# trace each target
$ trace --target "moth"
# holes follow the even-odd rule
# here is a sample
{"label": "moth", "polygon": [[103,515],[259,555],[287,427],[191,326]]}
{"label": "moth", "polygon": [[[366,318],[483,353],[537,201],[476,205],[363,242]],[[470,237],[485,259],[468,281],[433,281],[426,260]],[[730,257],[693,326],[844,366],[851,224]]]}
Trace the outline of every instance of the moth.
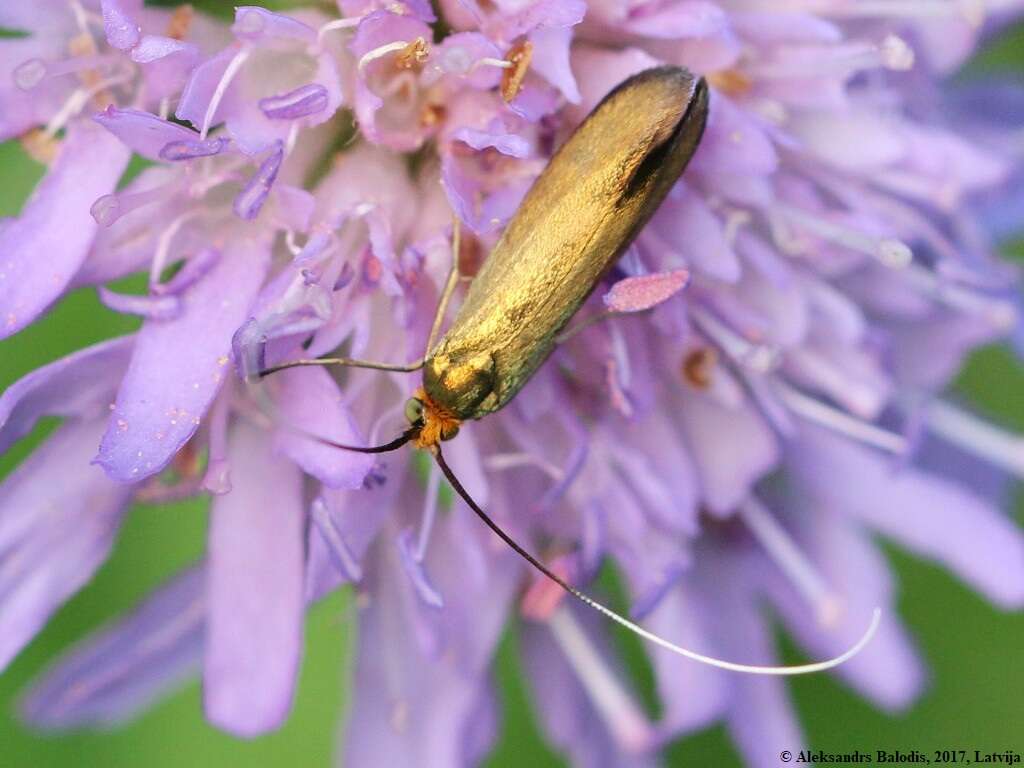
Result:
{"label": "moth", "polygon": [[662,66],[637,73],[612,90],[564,143],[535,182],[472,283],[450,327],[441,335],[441,325],[458,280],[458,228],[453,236],[454,265],[443,290],[423,360],[405,366],[336,357],[294,361],[262,371],[262,375],[301,365],[340,365],[410,372],[423,370],[422,385],[406,405],[407,430],[387,444],[367,448],[323,441],[338,448],[366,453],[385,453],[410,443],[431,453],[450,485],[489,528],[524,559],[575,598],[647,640],[674,653],[724,669],[761,674],[792,675],[824,670],[845,662],[868,643],[881,617],[877,609],[866,634],[843,655],[818,663],[785,667],[761,667],[734,663],[701,655],[649,632],[574,587],[519,545],[474,501],[444,460],[442,443],[456,437],[461,421],[481,419],[508,404],[555,349],[560,335],[605,274],[636,237],[684,171],[700,144],[710,104],[707,83],[680,67]]}

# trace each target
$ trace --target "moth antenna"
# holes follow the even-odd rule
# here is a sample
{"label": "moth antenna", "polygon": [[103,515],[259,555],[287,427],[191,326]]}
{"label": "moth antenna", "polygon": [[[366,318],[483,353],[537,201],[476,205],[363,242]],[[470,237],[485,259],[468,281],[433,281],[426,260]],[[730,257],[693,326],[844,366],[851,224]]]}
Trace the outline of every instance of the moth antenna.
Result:
{"label": "moth antenna", "polygon": [[355,452],[369,454],[376,454],[394,451],[400,448],[410,441],[416,434],[418,430],[415,428],[410,428],[404,432],[397,438],[385,444],[374,446],[355,446],[339,443],[323,437],[303,431],[301,431],[302,436],[312,438],[325,445],[339,449]]}
{"label": "moth antenna", "polygon": [[312,366],[336,367],[353,367],[383,371],[400,372],[414,372],[423,367],[423,359],[407,364],[394,364],[348,358],[328,357],[323,358],[303,359],[294,360],[255,371],[250,376],[256,380],[260,380],[272,374],[292,368]]}
{"label": "moth antenna", "polygon": [[355,446],[340,443],[312,432],[295,424],[290,423],[270,397],[258,377],[250,377],[245,379],[247,390],[256,403],[262,413],[269,418],[280,428],[285,429],[298,436],[317,441],[328,446],[343,450],[361,453],[374,454],[390,452],[400,448],[414,438],[417,432],[417,428],[410,428],[404,431],[400,436],[389,442],[378,446]]}
{"label": "moth antenna", "polygon": [[841,655],[820,662],[790,666],[761,666],[741,664],[707,656],[675,644],[647,630],[607,607],[571,585],[538,560],[515,541],[479,507],[459,481],[445,461],[439,446],[435,444],[430,448],[445,477],[458,494],[493,532],[513,550],[540,572],[578,600],[644,639],[668,651],[700,663],[725,670],[757,675],[784,676],[800,675],[824,671],[839,666],[859,653],[871,640],[877,631],[881,618],[881,609],[875,608],[867,630],[857,642]]}

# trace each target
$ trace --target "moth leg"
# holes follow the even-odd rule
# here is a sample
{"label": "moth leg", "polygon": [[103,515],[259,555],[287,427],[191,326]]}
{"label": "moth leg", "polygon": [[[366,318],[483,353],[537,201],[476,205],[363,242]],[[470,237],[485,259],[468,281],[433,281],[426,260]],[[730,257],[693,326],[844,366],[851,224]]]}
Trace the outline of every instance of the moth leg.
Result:
{"label": "moth leg", "polygon": [[428,356],[435,345],[450,301],[461,278],[459,263],[461,240],[461,226],[457,214],[453,219],[452,252],[452,265],[450,269],[437,307],[426,347],[426,352]]}
{"label": "moth leg", "polygon": [[642,316],[652,312],[655,307],[634,311],[627,312],[608,310],[603,310],[580,320],[571,327],[565,329],[555,337],[555,344],[561,344],[573,338],[580,333],[592,326],[610,319],[621,317],[633,317]]}
{"label": "moth leg", "polygon": [[572,327],[567,328],[555,337],[555,344],[561,344],[567,342],[583,331],[599,323],[612,318],[630,315],[642,314],[638,312],[634,312],[628,313],[605,310],[596,313],[575,323]]}

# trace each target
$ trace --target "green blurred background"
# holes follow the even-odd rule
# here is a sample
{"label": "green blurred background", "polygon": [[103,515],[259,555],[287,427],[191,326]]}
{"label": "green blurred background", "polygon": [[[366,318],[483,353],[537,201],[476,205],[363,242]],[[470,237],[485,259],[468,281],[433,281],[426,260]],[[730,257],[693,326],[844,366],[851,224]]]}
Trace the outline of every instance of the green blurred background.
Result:
{"label": "green blurred background", "polygon": [[[211,728],[202,720],[199,684],[195,682],[123,728],[112,732],[45,737],[22,728],[14,714],[16,695],[49,660],[104,621],[127,610],[163,580],[202,554],[206,521],[206,502],[195,501],[163,506],[139,506],[127,519],[112,557],[89,586],[62,608],[41,634],[0,677],[0,768],[59,766],[235,766],[329,765],[336,750],[339,717],[346,703],[345,673],[351,628],[346,592],[318,604],[307,621],[307,648],[294,710],[281,731],[252,741],[239,741]],[[886,547],[899,583],[900,611],[933,671],[932,687],[910,712],[892,718],[879,714],[827,675],[793,679],[789,686],[812,747],[834,752],[860,749],[956,749],[1024,752],[1024,614],[1001,614],[938,568]],[[67,296],[44,320],[0,345],[0,390],[34,368],[101,339],[131,331],[137,323],[104,309],[91,289]],[[560,766],[564,763],[542,740],[518,669],[512,632],[507,634],[498,657],[497,674],[505,711],[501,740],[488,765]],[[976,353],[955,385],[983,414],[1017,432],[1024,432],[1024,368],[1005,347],[992,347]],[[0,216],[16,215],[42,171],[15,143],[0,144]],[[714,728],[678,742],[667,752],[669,765],[734,766],[740,763],[722,728]],[[1003,36],[972,63],[967,77],[995,71],[1024,73],[1024,26]],[[6,475],[55,425],[47,422],[0,459],[0,477]],[[640,685],[650,687],[649,671],[636,642],[619,638]],[[1024,242],[1008,250],[1010,258],[1024,258]],[[212,2],[204,4],[224,12],[230,4]],[[799,658],[783,640],[790,661]],[[1024,510],[1017,493],[1017,520]]]}

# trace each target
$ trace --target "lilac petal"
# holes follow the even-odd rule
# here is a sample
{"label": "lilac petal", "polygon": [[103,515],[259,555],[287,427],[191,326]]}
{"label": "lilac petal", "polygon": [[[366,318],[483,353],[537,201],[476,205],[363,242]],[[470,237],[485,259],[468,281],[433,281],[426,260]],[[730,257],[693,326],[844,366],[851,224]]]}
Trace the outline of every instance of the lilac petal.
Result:
{"label": "lilac petal", "polygon": [[997,189],[990,193],[980,196],[975,205],[976,213],[983,230],[997,243],[1013,240],[1019,236],[1021,227],[1019,212],[1024,209],[1024,174],[1018,172]]}
{"label": "lilac petal", "polygon": [[888,356],[897,380],[915,389],[930,391],[944,387],[960,369],[971,350],[983,344],[995,341],[1003,332],[989,319],[977,314],[939,312],[918,322],[897,323],[885,330],[890,347]]}
{"label": "lilac petal", "polygon": [[770,12],[746,11],[730,14],[730,21],[735,30],[745,38],[751,38],[770,45],[776,45],[788,43],[839,43],[843,38],[843,32],[836,24],[809,13],[778,11]]}
{"label": "lilac petal", "polygon": [[103,427],[100,421],[67,423],[29,457],[0,486],[0,632],[0,669],[4,668],[67,599],[83,586],[107,557],[132,490],[111,482],[89,461]]}
{"label": "lilac petal", "polygon": [[495,217],[488,216],[481,209],[479,202],[481,195],[480,182],[464,169],[463,164],[450,157],[442,159],[441,182],[449,202],[461,221],[476,235],[483,235],[494,231],[500,226],[501,221],[495,221]]}
{"label": "lilac petal", "polygon": [[[322,542],[326,547],[326,553],[341,579],[350,582],[359,582],[363,576],[363,570],[358,560],[346,542],[341,530],[335,523],[324,499],[321,497],[314,500],[311,510],[311,515],[315,528]],[[319,592],[318,584],[313,584],[311,592],[315,595]],[[311,546],[310,562],[314,560],[315,555]],[[315,566],[311,564],[310,571],[314,570]]]}
{"label": "lilac petal", "polygon": [[908,150],[906,138],[890,116],[881,114],[874,110],[857,110],[831,111],[817,110],[796,121],[791,128],[800,139],[806,151],[842,168],[862,173],[872,170],[879,170],[896,164],[907,156]]}
{"label": "lilac petal", "polygon": [[108,130],[134,151],[146,158],[155,162],[164,159],[160,153],[168,144],[198,141],[199,137],[197,133],[182,126],[163,119],[151,113],[135,109],[119,109],[110,105],[105,111],[95,115],[94,120]]}
{"label": "lilac petal", "polygon": [[102,0],[101,5],[105,33],[107,41],[112,47],[121,50],[129,50],[138,43],[141,36],[141,28],[138,21],[138,15],[141,11],[142,3],[137,0]]}
{"label": "lilac petal", "polygon": [[625,27],[634,34],[661,39],[695,39],[715,37],[722,34],[729,26],[729,17],[717,4],[700,0],[684,0],[679,2],[651,4],[659,9],[653,12],[641,13],[629,16]]}
{"label": "lilac petal", "polygon": [[154,320],[172,320],[180,316],[182,309],[182,303],[179,297],[171,295],[133,295],[116,293],[100,285],[97,290],[101,303],[113,311],[128,314],[134,314]]}
{"label": "lilac petal", "polygon": [[489,713],[481,710],[481,701],[487,701],[488,671],[518,579],[519,566],[504,553],[497,555],[489,550],[486,536],[468,515],[451,515],[437,522],[426,563],[446,601],[445,610],[424,609],[413,597],[410,584],[396,561],[397,552],[383,541],[366,572],[374,574],[359,616],[359,646],[353,688],[357,695],[346,724],[344,764],[354,766],[394,765],[453,766],[473,764],[487,738]]}
{"label": "lilac petal", "polygon": [[[639,721],[633,728],[627,719],[635,719],[635,714],[627,710],[613,714],[601,714],[580,681],[580,675],[590,673],[589,669],[580,672],[572,667],[563,649],[555,640],[546,626],[530,623],[523,626],[520,644],[523,666],[539,710],[539,724],[549,741],[568,756],[571,765],[597,768],[605,766],[632,768],[656,765],[655,757],[626,751],[622,742],[629,739],[640,744],[648,734],[644,734],[646,723]],[[622,679],[610,658],[612,654],[604,643],[601,632],[587,631],[587,638],[596,645],[602,667],[593,673],[611,674],[616,681]],[[573,608],[564,609],[572,612],[578,622],[593,629],[593,623]],[[613,734],[608,726],[619,728],[620,734]],[[629,736],[635,730],[636,737]]]}
{"label": "lilac petal", "polygon": [[305,518],[302,500],[302,475],[295,466],[273,454],[270,437],[246,423],[237,424],[228,451],[235,483],[232,491],[213,499],[209,536],[207,592],[209,607],[203,678],[206,716],[216,725],[238,736],[252,737],[281,725],[291,705],[302,645],[304,607],[303,590],[303,535]]}
{"label": "lilac petal", "polygon": [[201,50],[197,45],[158,35],[144,35],[137,46],[133,48],[130,55],[132,60],[141,66],[146,93],[151,103],[157,103],[161,100],[175,98],[180,94],[201,57]]}
{"label": "lilac petal", "polygon": [[751,405],[746,404],[735,410],[728,409],[706,396],[686,391],[683,395],[678,417],[692,455],[702,489],[704,502],[710,512],[719,515],[728,514],[749,493],[750,487],[775,466],[778,460],[778,449],[774,435]]}
{"label": "lilac petal", "polygon": [[[282,224],[293,231],[302,232],[308,232],[310,228],[317,204],[316,196],[302,188],[283,183],[276,186],[276,207],[275,214],[280,218]],[[297,262],[303,255],[308,258],[311,251],[315,251],[317,246],[313,238],[322,237],[329,240],[330,236],[323,233],[319,233],[310,236],[303,248],[301,255],[296,257]]]}
{"label": "lilac petal", "polygon": [[316,31],[311,27],[291,17],[254,6],[240,6],[235,8],[235,21],[231,29],[237,38],[254,42],[277,38],[292,39],[312,44],[316,42]]}
{"label": "lilac petal", "polygon": [[38,32],[53,33],[65,30],[71,26],[73,22],[72,18],[64,19],[60,14],[52,12],[62,8],[63,4],[52,0],[39,0],[33,3],[6,3],[0,6],[0,26],[12,30],[20,30],[28,32]]}
{"label": "lilac petal", "polygon": [[447,461],[469,494],[480,504],[486,506],[490,500],[488,477],[482,460],[483,454],[477,443],[472,425],[464,424],[458,439],[446,444],[445,455]]}
{"label": "lilac petal", "polygon": [[537,30],[530,37],[534,47],[530,67],[560,91],[567,101],[574,104],[581,102],[581,95],[570,65],[570,47],[573,36],[573,29],[566,27],[554,27]]}
{"label": "lilac petal", "polygon": [[668,272],[625,278],[615,283],[603,297],[604,304],[610,311],[624,313],[648,310],[666,301],[682,289],[689,281],[689,273],[685,268]]}
{"label": "lilac petal", "polygon": [[[223,122],[236,145],[245,154],[254,157],[272,149],[276,142],[287,140],[292,127],[288,120],[270,119],[258,105],[262,97],[288,92],[302,83],[313,84],[323,89],[324,100],[311,99],[299,107],[312,110],[302,121],[307,126],[318,125],[330,119],[341,105],[344,97],[338,67],[332,57],[324,53],[311,60],[306,53],[294,51],[257,52],[237,73],[224,93],[209,124],[214,125]],[[182,97],[179,115],[186,115],[197,125],[202,125],[206,119],[205,114],[232,58],[216,57],[195,69]],[[309,64],[315,64],[315,70],[310,72]],[[244,56],[246,48],[236,54]]]}
{"label": "lilac petal", "polygon": [[294,120],[324,111],[328,104],[328,92],[325,87],[316,83],[312,83],[300,87],[287,93],[259,99],[258,106],[269,119]]}
{"label": "lilac petal", "polygon": [[716,173],[737,173],[745,176],[770,174],[776,171],[779,162],[777,153],[767,133],[755,120],[749,111],[742,109],[721,93],[716,93],[708,117],[705,133],[691,166],[693,170],[711,176]]}
{"label": "lilac petal", "polygon": [[628,583],[631,597],[631,615],[640,618],[655,607],[671,587],[675,585],[690,563],[690,557],[685,542],[676,537],[666,535],[664,531],[654,526],[634,498],[622,488],[614,485],[604,489],[599,502],[594,504],[595,511],[599,511],[599,517],[607,521],[608,551],[622,570]]}
{"label": "lilac petal", "polygon": [[528,76],[518,94],[507,106],[514,113],[530,123],[537,123],[543,118],[556,112],[562,105],[561,95],[557,89],[540,79]]}
{"label": "lilac petal", "polygon": [[233,208],[237,216],[245,220],[250,221],[256,218],[263,206],[275,181],[284,157],[283,147],[280,143],[261,164],[257,171],[236,198],[233,204]]}
{"label": "lilac petal", "polygon": [[616,86],[630,76],[659,65],[659,61],[641,49],[632,47],[614,51],[606,48],[583,45],[573,46],[571,54],[571,65],[574,70],[588,75],[579,81],[581,100],[579,104],[568,107],[567,112],[573,121],[580,121],[595,108],[602,98]]}
{"label": "lilac petal", "polygon": [[397,6],[409,15],[428,23],[436,22],[437,18],[433,10],[430,0],[338,0],[338,4],[344,17],[360,17],[381,9],[393,9]]}
{"label": "lilac petal", "polygon": [[[663,714],[657,725],[662,738],[666,739],[707,726],[723,714],[729,701],[728,677],[718,670],[690,662],[661,649],[652,648],[650,652],[659,697],[663,707]],[[695,590],[679,586],[669,592],[649,616],[646,624],[652,631],[681,645],[711,655],[720,655],[721,649],[713,647],[703,617],[711,606],[707,606]],[[694,696],[693,691],[700,691],[700,696]]]}
{"label": "lilac petal", "polygon": [[699,532],[700,484],[689,453],[674,424],[657,411],[652,411],[647,418],[635,421],[624,430],[618,426],[612,439],[615,443],[612,449],[616,468],[635,489],[639,499],[644,503],[649,515],[659,528],[691,537]]}
{"label": "lilac petal", "polygon": [[156,35],[145,35],[131,53],[131,58],[133,62],[144,65],[158,62],[173,56],[181,56],[191,61],[197,60],[199,56],[199,50],[196,45],[168,37]]}
{"label": "lilac petal", "polygon": [[[206,110],[227,68],[239,51],[229,47],[197,66],[192,72],[182,91],[175,113],[177,118],[188,121],[198,129],[203,126]],[[235,88],[229,87],[211,118],[211,125],[217,125],[225,120],[225,115],[233,113],[237,103],[232,97]]]}
{"label": "lilac petal", "polygon": [[22,716],[33,727],[51,730],[117,726],[142,711],[193,676],[199,668],[203,644],[205,605],[204,593],[205,575],[202,567],[194,567],[179,575],[151,595],[129,615],[101,629],[62,658],[36,682],[21,703]]}
{"label": "lilac petal", "polygon": [[29,433],[39,418],[45,415],[86,418],[98,416],[105,412],[115,395],[123,372],[127,367],[132,351],[134,336],[124,336],[83,349],[28,374],[7,388],[0,397],[0,455],[18,439]]}
{"label": "lilac petal", "polygon": [[463,142],[474,150],[481,151],[488,149],[494,149],[504,155],[519,158],[528,157],[531,153],[531,147],[529,142],[521,136],[513,133],[497,133],[465,127],[455,130],[451,135],[452,140]]}
{"label": "lilac petal", "polygon": [[807,426],[790,462],[794,474],[836,509],[862,521],[920,555],[938,560],[995,603],[1007,609],[1016,609],[1024,605],[1024,536],[1012,520],[981,497],[947,479],[908,468],[895,473],[887,460],[853,444]]}
{"label": "lilac petal", "polygon": [[[369,63],[359,74],[355,84],[353,106],[363,135],[371,141],[396,150],[413,150],[421,145],[428,133],[418,120],[409,121],[406,113],[414,104],[409,100],[417,97],[418,87],[398,89],[393,97],[385,98],[390,85],[400,85],[401,69],[394,67],[392,56]],[[378,11],[362,19],[347,48],[358,58],[384,45],[400,41],[412,41],[420,38],[432,40],[431,28],[411,16],[401,16],[385,11]]]}
{"label": "lilac petal", "polygon": [[414,553],[415,546],[413,530],[407,527],[400,533],[396,542],[399,554],[399,561],[403,570],[413,586],[418,597],[424,604],[432,608],[443,609],[445,603],[442,595],[431,582],[422,562],[417,560]]}
{"label": "lilac petal", "polygon": [[457,32],[446,37],[434,49],[435,54],[428,62],[423,75],[425,85],[432,85],[445,76],[455,79],[458,84],[481,90],[488,90],[499,85],[501,78],[501,72],[498,68],[485,66],[473,66],[478,61],[485,58],[500,59],[502,55],[500,49],[484,35],[477,32]]}
{"label": "lilac petal", "polygon": [[673,189],[665,203],[654,216],[650,225],[641,236],[642,242],[656,251],[678,253],[692,269],[720,281],[734,283],[739,280],[742,270],[741,265],[719,219],[712,211],[703,197],[684,184],[679,184]]}
{"label": "lilac petal", "polygon": [[338,387],[328,371],[322,368],[304,368],[281,371],[269,384],[278,387],[275,399],[284,425],[276,439],[278,447],[307,473],[317,478],[329,488],[342,489],[359,489],[375,462],[374,456],[337,449],[314,438],[317,437],[349,445],[364,445],[365,441],[341,395]]}
{"label": "lilac petal", "polygon": [[187,259],[181,269],[166,283],[159,283],[152,287],[153,294],[162,294],[179,295],[203,277],[217,264],[221,257],[221,250],[209,247],[202,249]]}
{"label": "lilac petal", "polygon": [[[155,209],[158,205],[161,220],[172,222],[192,207],[193,201],[183,193],[185,179],[180,169],[161,165],[154,165],[144,170],[135,180],[115,194],[107,195],[93,203],[92,214],[99,217],[100,227],[88,256],[72,283],[73,287],[100,285],[148,269],[161,236],[167,228],[153,225]],[[187,253],[206,246],[207,231],[202,227],[184,226],[179,229],[174,241],[175,252]]]}
{"label": "lilac petal", "polygon": [[264,278],[268,255],[265,245],[235,240],[205,278],[182,295],[183,313],[177,320],[159,322],[147,321],[139,332],[132,360],[119,392],[110,424],[96,459],[112,478],[124,483],[140,480],[162,470],[181,446],[191,437],[226,377],[232,334],[243,322]]}
{"label": "lilac petal", "polygon": [[[779,765],[778,756],[782,750],[799,751],[804,743],[799,722],[781,678],[750,675],[732,675],[727,720],[730,733],[744,758],[745,764],[758,768],[774,768]],[[714,616],[719,629],[716,635],[716,655],[752,664],[777,664],[774,645],[767,625],[748,592],[733,585],[726,587],[716,579],[714,589],[721,602],[709,615]]]}
{"label": "lilac petal", "polygon": [[203,157],[208,157],[218,155],[230,144],[229,140],[222,138],[199,140],[195,138],[191,138],[169,142],[160,149],[158,158],[171,162],[185,161]]}
{"label": "lilac petal", "polygon": [[[317,599],[340,583],[341,579],[352,581],[362,580],[364,569],[362,564],[368,550],[390,518],[390,511],[398,507],[422,505],[422,490],[418,487],[403,486],[402,479],[408,468],[409,452],[388,455],[386,464],[382,461],[368,477],[364,488],[356,491],[334,491],[327,488],[313,505],[312,513],[318,532],[312,537],[311,558],[315,554],[321,556],[320,562],[310,566],[310,582],[307,587],[311,600]],[[318,539],[326,545],[326,551],[318,545]]]}
{"label": "lilac petal", "polygon": [[[91,216],[102,229],[93,250],[106,251],[108,244],[102,241],[103,231],[111,228],[124,217],[137,212],[153,203],[162,201],[171,196],[174,182],[170,181],[166,185],[143,189],[132,188],[105,195],[95,200],[89,210]],[[90,277],[86,278],[77,275],[76,283],[87,285],[103,281],[94,279],[94,272],[103,270],[90,270],[88,261],[83,270]],[[152,253],[147,248],[145,256],[148,261]],[[110,254],[104,252],[102,260],[110,259]],[[149,171],[165,171],[161,168],[150,168]],[[147,226],[150,221],[147,216]]]}
{"label": "lilac petal", "polygon": [[587,10],[587,4],[582,0],[540,0],[528,4],[516,3],[510,4],[517,7],[504,13],[501,22],[502,36],[508,40],[534,31],[538,29],[568,27],[572,27],[582,22]]}
{"label": "lilac petal", "polygon": [[85,259],[98,227],[88,211],[92,201],[113,190],[130,157],[129,149],[90,121],[74,121],[70,124],[58,158],[25,206],[20,216],[0,223],[0,241],[4,242],[0,256],[0,338],[5,338],[27,326],[63,292]]}
{"label": "lilac petal", "polygon": [[267,367],[266,360],[266,347],[268,340],[267,331],[264,324],[250,316],[234,333],[231,341],[232,359],[241,378],[247,381],[258,375]]}

